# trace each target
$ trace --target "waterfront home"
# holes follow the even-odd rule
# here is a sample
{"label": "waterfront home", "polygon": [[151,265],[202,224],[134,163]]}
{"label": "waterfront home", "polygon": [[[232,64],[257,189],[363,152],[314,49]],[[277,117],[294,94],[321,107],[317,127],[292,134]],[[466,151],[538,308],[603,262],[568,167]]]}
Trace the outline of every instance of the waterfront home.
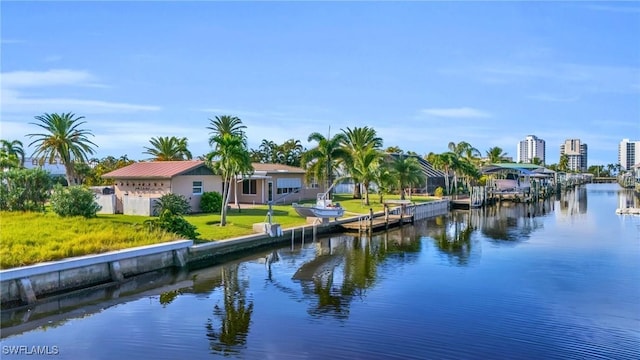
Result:
{"label": "waterfront home", "polygon": [[[199,212],[201,195],[205,192],[222,192],[224,188],[221,176],[215,173],[202,160],[191,161],[162,161],[138,162],[105,174],[103,178],[114,179],[114,193],[100,196],[112,198],[106,202],[113,201],[114,206],[103,206],[103,212],[136,215],[153,215],[155,203],[162,195],[170,193],[181,195],[188,199],[193,212]],[[240,178],[231,186],[231,201],[236,205],[241,203],[258,204],[265,204],[271,201],[278,203],[288,203],[309,199],[315,199],[317,193],[322,192],[324,188],[305,184],[305,173],[303,169],[279,164],[267,164],[253,163],[254,173]]]}

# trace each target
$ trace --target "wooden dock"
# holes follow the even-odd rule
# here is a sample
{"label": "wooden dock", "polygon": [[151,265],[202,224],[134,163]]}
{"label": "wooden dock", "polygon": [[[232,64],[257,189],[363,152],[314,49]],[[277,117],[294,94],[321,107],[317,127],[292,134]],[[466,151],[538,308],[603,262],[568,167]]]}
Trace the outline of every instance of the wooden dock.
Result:
{"label": "wooden dock", "polygon": [[371,218],[368,216],[363,216],[356,221],[340,224],[345,230],[358,231],[371,231],[383,229],[387,229],[391,227],[401,225],[407,223],[413,223],[415,217],[411,214],[407,214],[403,215],[396,215],[380,216]]}

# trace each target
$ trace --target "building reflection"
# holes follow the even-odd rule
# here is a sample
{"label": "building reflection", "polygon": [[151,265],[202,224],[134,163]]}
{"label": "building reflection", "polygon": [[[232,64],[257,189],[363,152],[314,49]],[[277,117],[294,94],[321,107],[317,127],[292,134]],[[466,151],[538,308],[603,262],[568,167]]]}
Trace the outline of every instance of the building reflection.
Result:
{"label": "building reflection", "polygon": [[617,192],[618,202],[618,208],[622,209],[629,208],[640,208],[640,195],[632,189],[621,189]]}
{"label": "building reflection", "polygon": [[566,216],[570,216],[580,214],[585,214],[587,211],[587,190],[585,186],[580,186],[563,192],[561,193],[560,200],[560,213]]}

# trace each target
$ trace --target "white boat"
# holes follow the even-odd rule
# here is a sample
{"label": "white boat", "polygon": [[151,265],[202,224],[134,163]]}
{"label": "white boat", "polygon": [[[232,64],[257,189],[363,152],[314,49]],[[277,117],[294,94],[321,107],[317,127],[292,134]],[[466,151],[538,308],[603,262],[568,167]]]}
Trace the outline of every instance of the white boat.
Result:
{"label": "white boat", "polygon": [[340,217],[344,215],[344,210],[339,203],[333,204],[331,200],[326,199],[327,193],[322,194],[318,194],[316,204],[303,204],[293,203],[292,206],[299,215],[305,217],[328,218],[336,218]]}

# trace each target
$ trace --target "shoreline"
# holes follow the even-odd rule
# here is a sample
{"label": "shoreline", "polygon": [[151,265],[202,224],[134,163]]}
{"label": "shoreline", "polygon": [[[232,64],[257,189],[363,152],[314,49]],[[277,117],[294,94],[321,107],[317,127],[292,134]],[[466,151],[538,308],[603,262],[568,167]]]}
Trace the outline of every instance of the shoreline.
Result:
{"label": "shoreline", "polygon": [[[196,269],[214,265],[227,256],[258,248],[288,241],[297,241],[342,230],[342,224],[360,221],[360,216],[354,216],[323,223],[315,223],[283,229],[277,237],[264,233],[260,233],[202,244],[196,244],[191,240],[181,240],[97,254],[71,258],[4,270],[0,270],[0,305],[4,309],[8,309],[39,304],[47,301],[51,297],[93,287],[126,282],[135,277],[144,274],[169,268],[184,269]],[[449,212],[449,199],[412,205],[414,213],[421,215],[420,219],[441,215]],[[373,213],[373,217],[385,216],[384,212]]]}

